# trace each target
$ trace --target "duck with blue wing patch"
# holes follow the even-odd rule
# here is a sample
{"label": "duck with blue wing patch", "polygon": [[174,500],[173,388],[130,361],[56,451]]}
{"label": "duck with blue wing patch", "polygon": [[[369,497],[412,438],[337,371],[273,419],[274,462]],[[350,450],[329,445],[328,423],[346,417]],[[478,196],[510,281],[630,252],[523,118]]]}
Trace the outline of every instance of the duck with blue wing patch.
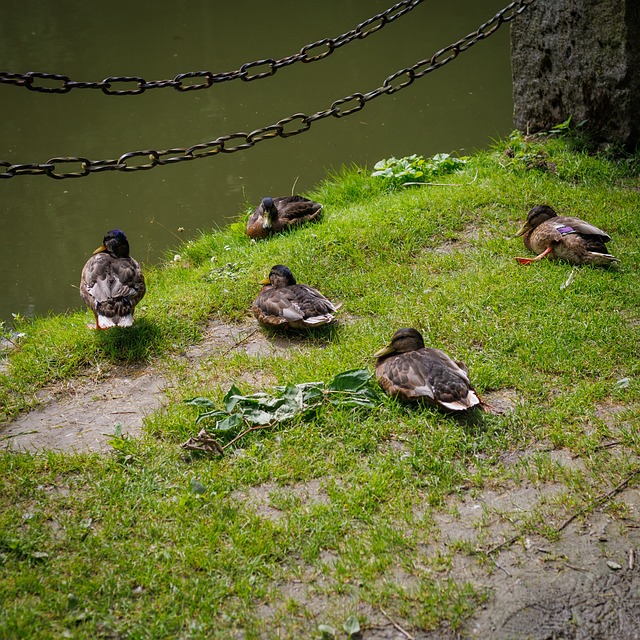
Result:
{"label": "duck with blue wing patch", "polygon": [[521,264],[530,264],[546,257],[552,260],[563,260],[575,265],[590,264],[601,266],[607,266],[620,262],[617,258],[608,253],[606,245],[611,239],[604,231],[576,217],[560,216],[548,205],[538,205],[529,211],[526,221],[515,237],[522,236],[526,248],[536,253],[536,257],[530,258],[517,257],[516,260]]}

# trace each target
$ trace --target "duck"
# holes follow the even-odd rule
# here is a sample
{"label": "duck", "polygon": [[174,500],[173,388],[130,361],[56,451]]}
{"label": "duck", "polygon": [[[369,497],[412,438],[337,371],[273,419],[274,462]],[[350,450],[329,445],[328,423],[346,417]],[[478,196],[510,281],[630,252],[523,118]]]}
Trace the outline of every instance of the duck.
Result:
{"label": "duck", "polygon": [[276,265],[271,268],[268,276],[259,283],[264,285],[252,305],[252,311],[260,323],[284,329],[306,329],[336,322],[333,314],[341,307],[341,303],[335,304],[328,299],[313,287],[303,284],[298,284],[290,268],[284,265]]}
{"label": "duck", "polygon": [[558,216],[555,210],[547,205],[537,205],[528,212],[527,219],[515,237],[523,236],[524,246],[538,255],[532,258],[515,257],[520,264],[530,264],[546,257],[552,260],[563,260],[575,265],[591,264],[601,266],[608,266],[619,262],[618,258],[608,253],[606,245],[611,239],[608,234],[591,224],[576,217],[566,216]]}
{"label": "duck", "polygon": [[145,295],[146,289],[145,280],[139,264],[130,254],[129,242],[124,232],[119,229],[113,229],[104,234],[103,243],[93,253],[84,266],[81,277],[80,288],[81,298],[95,315],[95,327],[88,325],[96,329],[109,329],[113,327],[129,327],[133,325],[133,315],[135,307]]}
{"label": "duck", "polygon": [[262,239],[279,232],[319,219],[324,205],[298,195],[283,197],[264,197],[261,202],[255,209],[247,221],[247,235],[254,239]]}
{"label": "duck", "polygon": [[463,362],[455,361],[446,353],[439,349],[425,347],[423,335],[416,328],[402,328],[395,332],[389,344],[375,353],[376,360],[375,373],[379,384],[388,395],[409,403],[425,402],[446,412],[461,413],[478,406],[484,410],[490,406],[483,403],[470,382],[468,368]]}

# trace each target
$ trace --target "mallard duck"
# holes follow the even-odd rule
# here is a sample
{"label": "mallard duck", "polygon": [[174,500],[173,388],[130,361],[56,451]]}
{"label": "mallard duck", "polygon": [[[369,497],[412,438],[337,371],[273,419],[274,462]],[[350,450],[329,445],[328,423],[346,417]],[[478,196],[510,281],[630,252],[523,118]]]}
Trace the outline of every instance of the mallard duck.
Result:
{"label": "mallard duck", "polygon": [[247,233],[250,238],[261,239],[298,225],[317,220],[320,216],[322,211],[322,205],[318,203],[298,195],[272,198],[266,196],[247,220]]}
{"label": "mallard duck", "polygon": [[553,260],[564,260],[574,265],[591,264],[605,266],[620,262],[617,258],[607,252],[606,243],[611,240],[608,235],[598,228],[576,217],[559,216],[549,205],[539,205],[534,207],[529,211],[526,222],[515,236],[522,236],[526,248],[538,254],[535,258],[526,258],[516,257],[517,261],[522,264],[529,264],[547,257]]}
{"label": "mallard duck", "polygon": [[468,369],[464,363],[455,361],[444,352],[438,349],[425,347],[422,335],[415,328],[404,328],[397,331],[388,345],[375,353],[376,360],[376,376],[380,385],[387,394],[407,402],[424,401],[447,411],[457,412],[466,411],[478,405],[485,408],[469,381]]}
{"label": "mallard duck", "polygon": [[317,290],[304,284],[297,284],[294,276],[290,269],[283,265],[275,265],[270,271],[269,276],[260,282],[264,286],[252,304],[252,310],[258,321],[266,325],[271,325],[286,329],[290,328],[301,329],[318,326],[331,323],[335,321],[333,314],[340,308],[341,304],[334,304],[326,298]]}
{"label": "mallard duck", "polygon": [[118,228],[106,233],[101,246],[96,249],[83,268],[80,286],[80,295],[93,312],[96,319],[95,329],[107,329],[113,327],[130,327],[133,323],[134,308],[144,295],[146,290],[144,278],[138,262],[129,255],[129,245],[126,235]]}

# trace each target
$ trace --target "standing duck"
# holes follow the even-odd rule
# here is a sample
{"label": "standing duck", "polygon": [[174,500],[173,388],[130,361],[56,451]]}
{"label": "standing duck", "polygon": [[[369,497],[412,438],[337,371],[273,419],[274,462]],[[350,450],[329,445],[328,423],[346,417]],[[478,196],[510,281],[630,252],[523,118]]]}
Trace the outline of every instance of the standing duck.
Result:
{"label": "standing duck", "polygon": [[602,230],[576,217],[560,216],[548,205],[537,205],[529,211],[526,222],[515,236],[522,236],[526,248],[538,254],[533,258],[515,258],[520,264],[529,264],[547,257],[553,260],[564,260],[574,265],[590,264],[606,266],[619,262],[617,258],[607,252],[606,244],[611,238]]}
{"label": "standing duck", "polygon": [[247,220],[247,235],[252,238],[257,239],[265,238],[272,234],[278,233],[298,225],[317,220],[320,216],[322,211],[322,205],[318,203],[298,195],[272,198],[266,196]]}
{"label": "standing duck", "polygon": [[268,277],[261,282],[264,286],[252,304],[252,310],[258,321],[264,324],[284,328],[304,329],[332,323],[336,320],[332,314],[338,310],[341,304],[334,304],[326,298],[317,290],[305,284],[297,284],[294,276],[290,269],[283,265],[275,265],[271,270]]}
{"label": "standing duck", "polygon": [[407,402],[424,401],[448,412],[459,412],[466,411],[478,405],[487,410],[471,385],[469,380],[468,369],[464,363],[455,361],[444,352],[438,349],[425,347],[422,335],[415,328],[404,328],[397,331],[388,345],[375,353],[376,360],[376,376],[380,385],[387,394]]}
{"label": "standing duck", "polygon": [[146,290],[144,278],[138,262],[129,255],[129,245],[126,235],[118,228],[106,233],[101,246],[96,249],[83,268],[80,286],[80,295],[93,312],[96,319],[95,329],[107,329],[113,327],[130,327],[133,323],[134,308],[144,295]]}

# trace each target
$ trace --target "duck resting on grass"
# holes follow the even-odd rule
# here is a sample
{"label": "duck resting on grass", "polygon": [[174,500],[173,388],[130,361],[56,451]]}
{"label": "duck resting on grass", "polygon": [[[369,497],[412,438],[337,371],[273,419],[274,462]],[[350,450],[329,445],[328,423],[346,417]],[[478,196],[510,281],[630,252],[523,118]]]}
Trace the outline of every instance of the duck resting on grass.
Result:
{"label": "duck resting on grass", "polygon": [[523,237],[525,247],[537,254],[534,258],[516,257],[520,264],[529,264],[547,257],[552,260],[564,260],[574,265],[591,264],[602,266],[607,266],[620,262],[617,258],[607,252],[606,244],[611,238],[602,230],[576,217],[560,216],[548,205],[537,205],[529,211],[526,222],[515,235]]}
{"label": "duck resting on grass", "polygon": [[333,314],[340,308],[341,304],[334,304],[325,297],[317,290],[305,284],[298,284],[293,274],[289,268],[283,265],[275,265],[270,271],[269,276],[260,282],[264,286],[254,301],[252,307],[253,313],[261,324],[287,329],[305,329],[335,322]]}
{"label": "duck resting on grass", "polygon": [[397,331],[388,345],[373,354],[377,358],[375,371],[379,384],[387,394],[406,402],[425,402],[448,412],[463,412],[478,406],[485,411],[490,411],[491,407],[483,403],[470,383],[468,369],[464,363],[455,361],[444,352],[438,349],[425,347],[423,337],[415,328],[404,328]]}
{"label": "duck resting on grass", "polygon": [[129,255],[129,244],[126,236],[119,228],[106,232],[101,246],[96,249],[83,268],[80,286],[80,296],[93,312],[96,320],[95,329],[108,329],[112,327],[130,327],[133,323],[134,308],[144,295],[146,290],[144,278],[138,262]]}
{"label": "duck resting on grass", "polygon": [[305,223],[317,220],[320,216],[322,211],[322,205],[318,203],[298,195],[272,198],[266,196],[247,220],[247,236],[256,239],[261,239]]}

